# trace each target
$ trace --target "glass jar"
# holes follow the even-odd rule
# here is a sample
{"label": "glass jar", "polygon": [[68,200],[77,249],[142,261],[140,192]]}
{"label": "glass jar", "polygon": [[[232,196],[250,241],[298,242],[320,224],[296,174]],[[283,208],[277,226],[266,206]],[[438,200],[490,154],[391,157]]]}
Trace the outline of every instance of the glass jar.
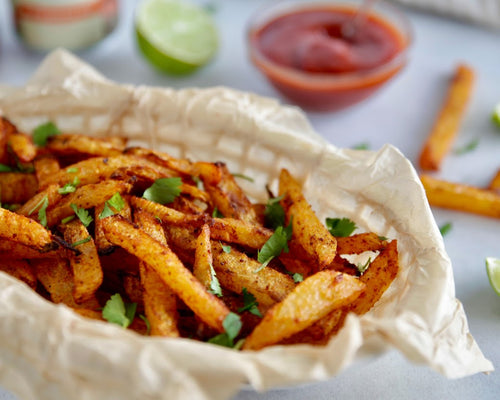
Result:
{"label": "glass jar", "polygon": [[16,30],[18,35],[29,48],[40,51],[48,51],[57,47],[63,47],[69,50],[80,50],[88,47],[98,42],[108,35],[116,27],[118,16],[118,0],[11,0]]}

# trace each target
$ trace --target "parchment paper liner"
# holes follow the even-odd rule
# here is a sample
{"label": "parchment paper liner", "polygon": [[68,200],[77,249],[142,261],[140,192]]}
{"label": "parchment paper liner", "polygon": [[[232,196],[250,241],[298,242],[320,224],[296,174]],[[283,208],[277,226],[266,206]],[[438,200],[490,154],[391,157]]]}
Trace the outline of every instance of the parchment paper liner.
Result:
{"label": "parchment paper liner", "polygon": [[305,193],[320,217],[341,216],[354,219],[361,228],[398,240],[402,269],[396,280],[373,310],[361,318],[349,316],[343,329],[323,348],[301,345],[288,347],[276,346],[257,352],[239,352],[189,340],[142,337],[111,324],[81,318],[65,307],[51,304],[14,279],[0,272],[0,384],[25,399],[225,399],[247,382],[257,389],[327,379],[339,373],[354,361],[379,354],[391,346],[402,352],[409,360],[425,364],[451,379],[493,369],[492,363],[485,359],[470,333],[462,306],[455,297],[452,268],[417,175],[409,161],[390,144],[376,152],[339,149],[321,139],[312,129],[300,110],[282,106],[275,101],[225,88],[175,90],[118,85],[105,79],[90,67],[66,52],[59,50],[49,55],[31,80],[21,89],[4,88],[0,92],[0,111],[27,132],[44,120],[54,120],[63,131],[83,132],[94,135],[127,134],[133,143],[169,151],[174,155],[201,160],[226,160],[231,170],[255,177],[255,183],[241,182],[255,199],[264,200],[266,181],[275,185],[280,167],[286,167],[304,183]]}

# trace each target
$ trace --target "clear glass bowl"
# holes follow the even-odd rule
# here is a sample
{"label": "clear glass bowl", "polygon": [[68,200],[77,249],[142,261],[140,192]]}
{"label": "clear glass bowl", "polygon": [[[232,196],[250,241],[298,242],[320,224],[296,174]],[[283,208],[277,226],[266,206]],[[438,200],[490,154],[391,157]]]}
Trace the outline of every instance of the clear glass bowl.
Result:
{"label": "clear glass bowl", "polygon": [[300,0],[286,0],[272,3],[259,10],[250,19],[247,32],[248,49],[251,61],[282,95],[303,108],[312,111],[334,111],[344,109],[369,97],[393,77],[398,74],[408,61],[408,53],[413,37],[412,29],[408,20],[399,9],[383,0],[377,0],[368,13],[369,17],[380,21],[389,28],[397,35],[401,45],[399,50],[394,57],[372,68],[351,72],[327,73],[310,72],[277,63],[268,57],[262,50],[259,41],[259,34],[269,23],[279,18],[295,12],[318,8],[322,9],[349,10],[354,13],[362,4],[362,0],[324,0],[320,1]]}

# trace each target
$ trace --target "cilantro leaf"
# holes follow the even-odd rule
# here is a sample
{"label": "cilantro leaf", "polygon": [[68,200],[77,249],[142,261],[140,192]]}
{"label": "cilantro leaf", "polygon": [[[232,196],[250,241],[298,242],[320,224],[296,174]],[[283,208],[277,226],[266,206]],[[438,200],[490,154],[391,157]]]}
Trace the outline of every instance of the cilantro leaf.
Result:
{"label": "cilantro leaf", "polygon": [[222,297],[222,290],[219,282],[212,264],[210,264],[210,271],[211,279],[209,292],[219,297]]}
{"label": "cilantro leaf", "polygon": [[67,183],[62,187],[58,189],[58,193],[63,195],[75,192],[76,191],[76,187],[80,184],[80,181],[77,175],[75,177],[71,183]]}
{"label": "cilantro leaf", "polygon": [[240,316],[231,312],[224,318],[223,325],[225,332],[218,335],[208,340],[209,343],[215,344],[226,347],[234,348],[234,340],[238,335],[241,329],[242,325]]}
{"label": "cilantro leaf", "polygon": [[213,218],[224,218],[224,215],[219,211],[217,207],[216,206],[213,210],[212,215]]}
{"label": "cilantro leaf", "polygon": [[258,308],[258,302],[257,302],[255,297],[252,293],[248,292],[246,288],[243,288],[242,292],[244,304],[244,306],[238,309],[238,313],[243,313],[241,312],[247,311],[253,314],[262,318],[262,314]]}
{"label": "cilantro leaf", "polygon": [[13,172],[14,170],[15,169],[7,165],[0,163],[0,172]]}
{"label": "cilantro leaf", "polygon": [[258,252],[257,259],[262,265],[254,272],[258,272],[267,266],[272,259],[279,256],[283,250],[286,253],[288,253],[288,242],[291,238],[292,234],[292,219],[287,228],[282,227],[284,226],[279,226]]}
{"label": "cilantro leaf", "polygon": [[161,204],[167,204],[173,202],[177,196],[181,193],[181,189],[182,181],[180,177],[173,177],[171,178],[161,178],[156,180],[153,185],[146,189],[143,195],[143,198]]}
{"label": "cilantro leaf", "polygon": [[280,200],[285,196],[281,196],[269,199],[265,207],[264,215],[265,219],[266,225],[272,228],[272,229],[276,229],[280,226],[284,226],[285,222],[285,213],[283,208],[280,203]]}
{"label": "cilantro leaf", "polygon": [[76,204],[72,203],[71,202],[70,206],[85,227],[88,227],[93,220],[88,211],[82,208],[79,208]]}
{"label": "cilantro leaf", "polygon": [[75,167],[71,167],[67,169],[66,172],[69,173],[75,173],[79,172],[79,168]]}
{"label": "cilantro leaf", "polygon": [[299,283],[303,281],[303,279],[304,279],[302,274],[298,273],[294,273],[292,276],[293,279],[295,283]]}
{"label": "cilantro leaf", "polygon": [[124,207],[125,206],[125,202],[123,198],[121,197],[120,193],[116,192],[110,199],[105,202],[103,210],[99,215],[99,219],[102,219],[113,215],[117,212],[121,211]]}
{"label": "cilantro leaf", "polygon": [[228,254],[231,253],[231,246],[229,245],[224,245],[221,243],[222,250],[226,253]]}
{"label": "cilantro leaf", "polygon": [[146,335],[150,335],[151,329],[151,325],[148,319],[145,315],[141,314],[139,316],[140,320],[141,319],[145,322],[146,328]]}
{"label": "cilantro leaf", "polygon": [[57,126],[53,122],[49,122],[40,125],[34,129],[33,134],[33,141],[37,146],[41,147],[45,146],[49,137],[57,135],[61,133]]}
{"label": "cilantro leaf", "polygon": [[357,227],[355,223],[351,220],[347,218],[326,218],[326,226],[329,231],[333,236],[340,237],[346,237],[350,236]]}
{"label": "cilantro leaf", "polygon": [[102,317],[107,321],[121,326],[126,329],[132,321],[135,315],[137,304],[135,303],[124,303],[123,299],[119,293],[115,293],[117,294],[112,295],[103,308],[102,313]]}
{"label": "cilantro leaf", "polygon": [[372,260],[370,257],[366,262],[365,264],[357,264],[356,266],[360,273],[363,274],[370,265],[372,261]]}
{"label": "cilantro leaf", "polygon": [[48,196],[46,195],[29,211],[28,215],[31,215],[34,211],[38,209],[38,218],[41,225],[45,227],[47,226],[47,221],[46,210],[48,206],[49,201],[48,200]]}
{"label": "cilantro leaf", "polygon": [[92,240],[91,236],[87,236],[87,237],[81,240],[75,242],[71,244],[72,247],[76,247],[80,245],[88,242]]}
{"label": "cilantro leaf", "polygon": [[233,173],[232,176],[237,178],[241,178],[253,183],[254,181],[254,179],[246,175],[239,173]]}
{"label": "cilantro leaf", "polygon": [[479,138],[475,138],[468,143],[462,147],[455,149],[455,154],[460,155],[470,152],[476,149],[479,144]]}
{"label": "cilantro leaf", "polygon": [[370,148],[370,144],[366,142],[363,142],[353,146],[352,149],[357,150],[369,150]]}
{"label": "cilantro leaf", "polygon": [[62,224],[66,224],[71,221],[75,218],[75,215],[71,215],[67,217],[62,219],[61,222]]}
{"label": "cilantro leaf", "polygon": [[452,223],[450,222],[448,222],[439,227],[440,231],[440,232],[443,237],[452,229]]}

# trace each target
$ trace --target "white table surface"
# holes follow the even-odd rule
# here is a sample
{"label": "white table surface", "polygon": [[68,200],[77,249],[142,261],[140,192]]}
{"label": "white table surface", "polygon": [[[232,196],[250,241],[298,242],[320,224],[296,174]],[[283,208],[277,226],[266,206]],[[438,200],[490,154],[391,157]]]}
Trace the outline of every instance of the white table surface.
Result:
{"label": "white table surface", "polygon": [[[414,26],[415,36],[410,62],[405,71],[374,97],[350,110],[334,114],[309,114],[310,122],[320,134],[339,147],[351,147],[360,143],[368,143],[373,150],[387,143],[395,144],[414,164],[437,111],[450,76],[457,62],[464,61],[473,66],[478,76],[477,85],[457,140],[457,146],[469,143],[474,138],[480,139],[477,149],[462,156],[451,154],[438,175],[447,179],[482,186],[486,185],[500,165],[500,130],[495,130],[490,121],[490,114],[495,104],[500,101],[500,33],[405,9]],[[264,0],[218,0],[215,15],[221,34],[221,48],[215,61],[195,75],[182,79],[163,76],[152,70],[137,53],[132,30],[134,0],[123,0],[120,25],[107,40],[79,55],[108,77],[119,82],[176,87],[225,85],[273,97],[279,96],[249,63],[244,42],[244,27],[250,15]],[[430,369],[412,364],[393,351],[368,364],[350,369],[329,381],[284,391],[276,390],[261,394],[248,390],[241,391],[233,400],[358,399],[498,399],[500,395],[500,375],[497,371],[487,376],[482,374],[455,380],[448,380]],[[452,222],[453,228],[444,240],[453,264],[457,297],[463,304],[468,317],[471,332],[487,357],[495,364],[500,365],[500,299],[490,288],[484,266],[485,256],[500,256],[500,221],[446,210],[433,209],[437,224]],[[14,35],[10,17],[9,1],[0,1],[0,84],[24,85],[44,56],[26,51]],[[15,396],[0,388],[0,400],[15,400]]]}

